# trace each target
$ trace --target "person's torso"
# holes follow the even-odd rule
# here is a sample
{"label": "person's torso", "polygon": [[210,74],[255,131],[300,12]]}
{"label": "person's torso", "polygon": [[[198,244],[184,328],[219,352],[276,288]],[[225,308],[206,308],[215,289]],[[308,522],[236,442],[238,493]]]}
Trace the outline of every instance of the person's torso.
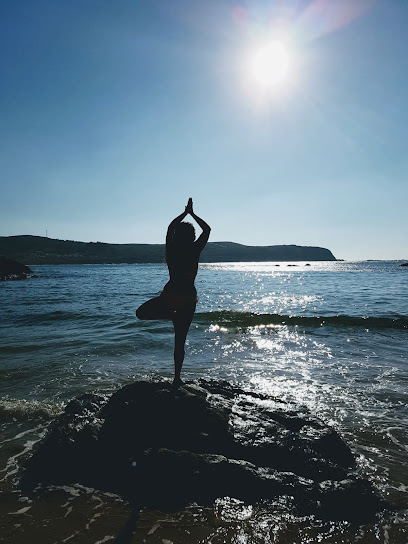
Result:
{"label": "person's torso", "polygon": [[189,251],[183,250],[169,246],[166,254],[168,270],[169,270],[170,280],[166,286],[172,287],[179,292],[190,292],[195,291],[194,282],[197,274],[199,255],[194,246]]}

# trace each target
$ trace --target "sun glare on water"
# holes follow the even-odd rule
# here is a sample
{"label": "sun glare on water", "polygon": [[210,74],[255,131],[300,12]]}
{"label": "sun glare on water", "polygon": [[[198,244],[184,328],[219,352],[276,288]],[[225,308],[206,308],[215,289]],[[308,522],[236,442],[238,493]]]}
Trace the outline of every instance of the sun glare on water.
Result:
{"label": "sun glare on water", "polygon": [[280,41],[272,41],[256,50],[253,55],[251,61],[251,72],[256,83],[260,86],[266,88],[275,86],[284,81],[287,77],[290,63],[289,54],[284,44]]}

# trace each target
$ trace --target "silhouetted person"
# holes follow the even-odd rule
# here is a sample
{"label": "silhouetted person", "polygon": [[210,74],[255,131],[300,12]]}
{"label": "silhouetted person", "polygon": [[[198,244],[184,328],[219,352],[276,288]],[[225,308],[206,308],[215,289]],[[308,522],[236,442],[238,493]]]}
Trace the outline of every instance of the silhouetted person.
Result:
{"label": "silhouetted person", "polygon": [[[185,343],[188,331],[196,308],[197,298],[197,293],[194,283],[198,268],[199,257],[208,240],[211,230],[208,224],[194,213],[192,199],[190,198],[184,212],[173,220],[168,227],[166,239],[166,260],[169,272],[170,278],[160,295],[142,304],[136,311],[136,316],[140,319],[170,319],[173,323],[175,333],[174,354],[175,374],[173,385],[177,387],[183,383],[180,376],[185,354]],[[197,241],[195,239],[195,230],[192,224],[182,221],[189,213],[203,230]]]}

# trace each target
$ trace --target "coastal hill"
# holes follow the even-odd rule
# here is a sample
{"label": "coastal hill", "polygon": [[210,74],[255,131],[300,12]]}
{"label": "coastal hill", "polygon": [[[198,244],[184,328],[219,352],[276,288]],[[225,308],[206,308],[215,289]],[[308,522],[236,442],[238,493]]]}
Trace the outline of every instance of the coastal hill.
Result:
{"label": "coastal hill", "polygon": [[[25,263],[34,264],[82,264],[159,263],[164,262],[164,244],[111,244],[99,242],[81,242],[26,235],[17,236],[0,237],[0,255]],[[230,242],[209,242],[203,252],[201,258],[201,262],[247,262],[286,261],[336,261],[335,256],[326,248],[290,245],[248,246]]]}

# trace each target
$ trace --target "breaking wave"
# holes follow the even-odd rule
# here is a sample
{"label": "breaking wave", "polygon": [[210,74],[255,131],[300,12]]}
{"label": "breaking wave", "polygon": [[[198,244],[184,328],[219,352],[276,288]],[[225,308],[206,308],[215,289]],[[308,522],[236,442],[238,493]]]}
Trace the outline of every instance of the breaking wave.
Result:
{"label": "breaking wave", "polygon": [[33,400],[17,399],[13,399],[4,399],[0,400],[0,420],[4,421],[9,420],[21,421],[34,419],[51,420],[61,413],[63,406],[62,404],[55,404]]}
{"label": "breaking wave", "polygon": [[218,311],[218,312],[196,313],[195,320],[204,323],[216,324],[228,328],[246,328],[263,325],[283,325],[298,326],[307,328],[326,327],[359,327],[367,329],[404,329],[408,330],[408,316],[402,316],[384,317],[339,315],[333,316],[295,316],[276,314],[260,314],[248,312],[230,311]]}

